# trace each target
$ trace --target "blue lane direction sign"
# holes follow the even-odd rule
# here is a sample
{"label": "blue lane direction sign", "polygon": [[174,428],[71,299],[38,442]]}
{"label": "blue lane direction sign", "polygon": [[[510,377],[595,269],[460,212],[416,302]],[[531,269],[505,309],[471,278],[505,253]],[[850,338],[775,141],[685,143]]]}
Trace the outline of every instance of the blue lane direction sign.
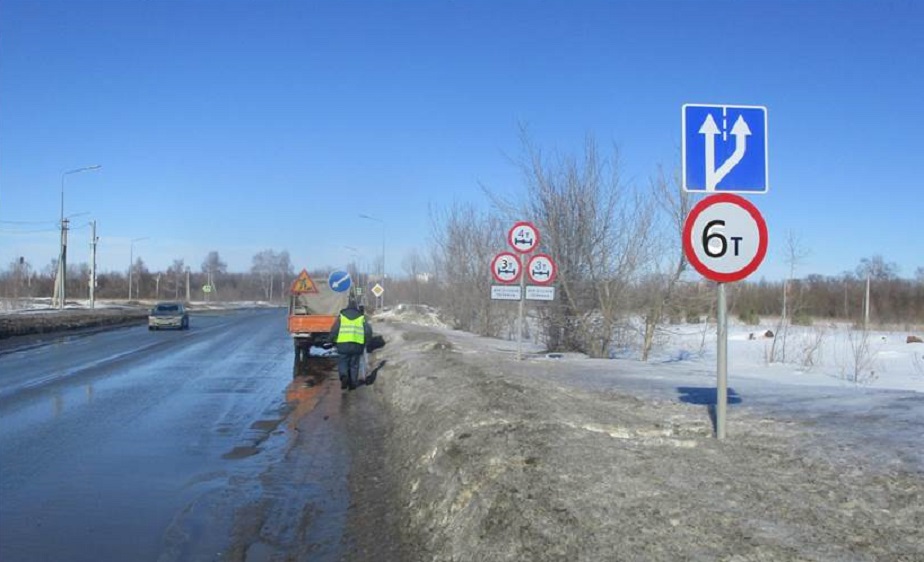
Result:
{"label": "blue lane direction sign", "polygon": [[708,193],[720,192],[753,194],[768,192],[769,182],[767,108],[762,106],[747,106],[684,104],[682,109],[682,189],[687,192]]}
{"label": "blue lane direction sign", "polygon": [[329,275],[328,282],[331,289],[336,292],[344,292],[348,291],[351,285],[351,278],[348,272],[340,270],[334,271]]}

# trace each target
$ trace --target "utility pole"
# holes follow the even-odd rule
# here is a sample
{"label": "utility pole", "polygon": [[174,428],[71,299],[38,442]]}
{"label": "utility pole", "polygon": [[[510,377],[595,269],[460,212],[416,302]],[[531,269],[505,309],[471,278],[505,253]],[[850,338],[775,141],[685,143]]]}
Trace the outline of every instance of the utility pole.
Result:
{"label": "utility pole", "polygon": [[186,303],[190,302],[191,298],[190,291],[190,269],[188,266],[186,269]]}
{"label": "utility pole", "polygon": [[98,238],[96,234],[96,220],[91,221],[91,255],[90,268],[89,291],[90,309],[95,308],[95,291],[97,270],[96,263],[96,253]]}
{"label": "utility pole", "polygon": [[67,225],[67,221],[64,216],[64,196],[65,180],[67,175],[88,171],[101,169],[101,165],[95,165],[66,171],[61,174],[60,205],[61,243],[58,267],[58,274],[55,289],[55,295],[53,300],[57,300],[58,308],[64,310],[66,299],[66,249],[67,241],[66,237]]}
{"label": "utility pole", "polygon": [[71,221],[64,219],[61,223],[61,261],[57,263],[61,270],[61,301],[58,307],[63,310],[67,303],[67,231]]}
{"label": "utility pole", "polygon": [[66,303],[66,274],[67,270],[66,266],[67,246],[67,235],[69,220],[65,218],[61,222],[61,250],[59,262],[59,281],[60,285],[59,290],[59,304],[58,308],[64,310]]}

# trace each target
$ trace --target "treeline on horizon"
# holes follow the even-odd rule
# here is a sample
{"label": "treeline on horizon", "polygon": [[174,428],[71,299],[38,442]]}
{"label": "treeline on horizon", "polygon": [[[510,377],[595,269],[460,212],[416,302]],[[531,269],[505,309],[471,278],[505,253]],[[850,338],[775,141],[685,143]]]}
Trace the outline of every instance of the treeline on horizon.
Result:
{"label": "treeline on horizon", "polygon": [[[455,328],[487,336],[516,337],[516,303],[491,300],[490,262],[499,251],[507,248],[506,234],[517,220],[532,221],[541,235],[538,251],[552,256],[556,263],[555,298],[551,301],[530,301],[528,309],[536,321],[523,328],[551,349],[572,350],[603,358],[631,342],[644,361],[667,325],[680,322],[701,322],[715,317],[716,290],[691,269],[679,244],[684,222],[697,197],[681,190],[678,172],[666,173],[660,167],[644,186],[623,180],[617,150],[605,157],[589,137],[580,155],[545,153],[522,134],[523,154],[514,162],[522,173],[524,189],[519,198],[504,198],[482,185],[489,207],[460,203],[431,210],[429,245],[422,255],[413,250],[401,262],[402,275],[390,275],[385,281],[385,304],[407,303],[433,306]],[[867,279],[869,286],[869,318],[874,325],[924,324],[924,267],[918,267],[911,277],[900,277],[897,266],[878,254],[864,259],[851,270],[836,276],[800,275],[810,250],[791,232],[780,245],[789,274],[782,281],[747,280],[727,285],[729,314],[750,323],[773,316],[785,325],[827,320],[857,322],[865,317]],[[210,252],[196,268],[177,258],[165,271],[151,271],[138,256],[131,269],[133,299],[186,299],[227,301],[258,300],[284,304],[296,272],[288,252],[268,249],[255,254],[248,272],[230,272],[217,251]],[[53,296],[56,260],[36,271],[25,257],[14,260],[0,273],[0,297],[13,301]],[[128,299],[129,272],[99,273],[95,296],[99,299]],[[67,289],[69,300],[88,299],[89,266],[68,266]],[[348,266],[360,287],[379,281],[382,262]],[[316,279],[326,279],[327,271],[310,271]],[[206,284],[214,288],[208,295],[202,290]]]}
{"label": "treeline on horizon", "polygon": [[[914,278],[899,277],[894,266],[875,256],[858,264],[856,272],[846,272],[836,276],[811,274],[802,278],[782,281],[747,280],[727,285],[729,313],[740,318],[781,316],[784,287],[790,300],[790,309],[797,322],[823,319],[855,321],[863,317],[866,285],[865,269],[871,264],[877,264],[876,273],[870,277],[870,317],[874,322],[882,324],[924,323],[924,268],[919,268]],[[297,274],[288,260],[288,253],[268,250],[254,256],[254,265],[249,272],[230,272],[220,258],[218,252],[213,252],[195,272],[190,271],[191,299],[204,300],[202,286],[207,283],[209,263],[213,265],[213,283],[217,288],[215,298],[223,300],[259,300],[283,303],[288,299],[288,288]],[[443,293],[457,292],[459,283],[440,280],[426,270],[426,264],[420,264],[412,271],[388,280],[389,301],[438,307],[451,298]],[[28,299],[52,296],[56,266],[54,261],[41,271],[34,271],[29,264],[16,260],[0,273],[0,295],[7,299]],[[186,294],[186,267],[183,260],[175,260],[174,265],[164,271],[150,271],[138,257],[133,273],[133,295],[142,300],[177,298],[184,299]],[[715,284],[702,280],[681,282],[677,300],[686,304],[676,306],[670,322],[695,321],[696,317],[714,314],[709,303]],[[122,272],[108,272],[98,275],[96,298],[110,300],[127,299],[128,275]],[[89,268],[84,263],[69,267],[68,286],[69,300],[88,299]],[[633,291],[635,297],[629,300],[643,301],[653,280],[641,280]],[[329,272],[325,270],[311,271],[314,278],[324,278]],[[374,282],[379,279],[378,275],[353,273]],[[486,265],[482,276],[491,284]]]}

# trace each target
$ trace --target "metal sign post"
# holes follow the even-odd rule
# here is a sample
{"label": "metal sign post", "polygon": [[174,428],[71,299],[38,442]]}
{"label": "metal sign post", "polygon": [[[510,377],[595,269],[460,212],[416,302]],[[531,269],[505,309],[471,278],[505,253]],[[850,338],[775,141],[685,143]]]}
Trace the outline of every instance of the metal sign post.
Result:
{"label": "metal sign post", "polygon": [[717,379],[716,416],[716,439],[724,439],[726,434],[727,385],[727,319],[726,290],[725,283],[718,283],[717,312]]}
{"label": "metal sign post", "polygon": [[[527,221],[518,221],[508,232],[507,239],[508,243],[519,255],[517,259],[519,266],[519,271],[526,270],[526,264],[525,255],[537,247],[539,243],[539,232],[533,224]],[[517,336],[517,361],[522,360],[522,339],[524,312],[524,300],[526,299],[521,298],[518,309]],[[520,284],[521,294],[525,293],[525,275],[520,275]]]}
{"label": "metal sign post", "polygon": [[[522,360],[522,338],[525,298],[519,299],[518,312],[517,335],[517,359],[518,361]],[[525,275],[520,275],[520,287],[521,293],[525,293]],[[521,254],[518,258],[521,266],[521,270],[525,269],[526,265],[524,262],[525,254]]]}
{"label": "metal sign post", "polygon": [[769,188],[769,163],[767,107],[761,106],[714,104],[684,104],[681,109],[681,140],[682,190],[694,193],[716,193],[699,202],[690,212],[684,225],[682,237],[684,253],[691,265],[705,277],[717,283],[717,386],[715,411],[716,437],[724,440],[726,431],[727,385],[727,317],[726,284],[743,279],[755,271],[765,257],[768,243],[767,226],[759,211],[747,200],[732,193],[764,194]]}
{"label": "metal sign post", "polygon": [[726,284],[743,279],[755,271],[764,258],[767,250],[768,238],[766,223],[757,208],[743,197],[726,193],[707,197],[694,206],[684,224],[683,240],[684,252],[691,265],[706,278],[717,282],[717,387],[715,413],[715,429],[717,439],[725,439],[727,398],[727,317]]}

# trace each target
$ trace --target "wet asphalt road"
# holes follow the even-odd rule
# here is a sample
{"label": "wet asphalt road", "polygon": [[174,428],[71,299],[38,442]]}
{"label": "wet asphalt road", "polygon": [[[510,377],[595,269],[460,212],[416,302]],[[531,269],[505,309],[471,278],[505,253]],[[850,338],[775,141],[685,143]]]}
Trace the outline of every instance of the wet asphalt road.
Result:
{"label": "wet asphalt road", "polygon": [[[132,560],[270,560],[275,549],[291,550],[295,542],[310,544],[316,559],[337,559],[349,500],[346,477],[349,453],[338,418],[341,399],[337,382],[323,377],[314,385],[293,377],[293,355],[282,310],[256,310],[192,316],[190,330],[149,332],[144,325],[85,335],[49,337],[19,350],[0,349],[0,560],[6,562]],[[314,521],[305,516],[307,503],[325,516]],[[301,453],[291,454],[299,438]],[[305,432],[317,433],[306,441]]]}

